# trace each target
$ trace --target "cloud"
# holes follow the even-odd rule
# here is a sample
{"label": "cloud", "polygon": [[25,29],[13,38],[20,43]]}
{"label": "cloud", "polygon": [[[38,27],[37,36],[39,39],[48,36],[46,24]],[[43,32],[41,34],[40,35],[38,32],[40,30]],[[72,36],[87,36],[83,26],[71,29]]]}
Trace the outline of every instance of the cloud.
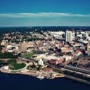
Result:
{"label": "cloud", "polygon": [[0,14],[0,17],[13,18],[25,18],[38,17],[90,17],[90,14],[79,14],[65,13],[58,13],[48,12],[50,13],[46,12],[42,12],[40,13],[4,13]]}

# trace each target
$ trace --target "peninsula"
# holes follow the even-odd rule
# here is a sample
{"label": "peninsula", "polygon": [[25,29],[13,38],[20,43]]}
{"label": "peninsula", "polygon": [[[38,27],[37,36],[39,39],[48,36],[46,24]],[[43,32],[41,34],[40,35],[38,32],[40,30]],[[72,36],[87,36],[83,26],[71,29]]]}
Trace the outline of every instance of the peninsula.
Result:
{"label": "peninsula", "polygon": [[3,33],[0,43],[0,71],[4,73],[15,74],[21,74],[33,76],[38,78],[41,79],[47,78],[48,79],[52,79],[60,77],[68,77],[66,78],[74,77],[70,79],[75,79],[75,78],[80,81],[81,81],[89,82],[90,80],[90,70],[89,72],[90,66],[90,33],[87,29],[86,31],[80,30],[73,30],[75,29],[69,30],[64,31],[62,30],[49,31],[37,30],[35,27],[35,30],[31,31],[24,32],[20,31],[16,31],[5,33]]}

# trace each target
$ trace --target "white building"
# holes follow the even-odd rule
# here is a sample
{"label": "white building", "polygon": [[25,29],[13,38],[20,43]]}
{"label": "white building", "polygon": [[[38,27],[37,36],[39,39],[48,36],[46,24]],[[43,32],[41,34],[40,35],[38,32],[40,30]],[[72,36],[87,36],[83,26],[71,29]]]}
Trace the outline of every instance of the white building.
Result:
{"label": "white building", "polygon": [[20,48],[16,45],[7,45],[6,50],[8,52],[12,52],[16,50],[17,52],[19,49]]}
{"label": "white building", "polygon": [[6,70],[9,70],[9,66],[4,66],[5,71]]}
{"label": "white building", "polygon": [[65,55],[62,57],[64,57],[66,61],[73,59],[72,58],[72,56]]}
{"label": "white building", "polygon": [[66,34],[66,41],[69,42],[73,42],[71,41],[75,39],[75,32],[69,31],[67,29]]}
{"label": "white building", "polygon": [[38,62],[39,65],[43,66],[44,64],[43,60],[41,58]]}

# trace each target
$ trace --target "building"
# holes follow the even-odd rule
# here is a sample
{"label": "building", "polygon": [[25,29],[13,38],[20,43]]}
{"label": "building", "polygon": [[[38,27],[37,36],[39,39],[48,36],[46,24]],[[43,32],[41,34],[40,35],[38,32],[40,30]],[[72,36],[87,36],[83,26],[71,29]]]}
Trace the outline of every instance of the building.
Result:
{"label": "building", "polygon": [[42,59],[41,58],[38,62],[38,65],[44,66],[44,63]]}
{"label": "building", "polygon": [[20,51],[23,52],[27,50],[27,48],[34,47],[35,46],[34,42],[22,42],[24,43],[20,43]]}
{"label": "building", "polygon": [[72,40],[75,40],[75,32],[69,31],[67,29],[66,34],[66,41],[68,42],[72,42]]}
{"label": "building", "polygon": [[58,59],[52,59],[48,61],[49,63],[54,65],[61,64],[63,63],[64,59],[65,58],[60,59],[56,60]]}
{"label": "building", "polygon": [[90,55],[90,40],[88,41],[87,50],[87,54]]}

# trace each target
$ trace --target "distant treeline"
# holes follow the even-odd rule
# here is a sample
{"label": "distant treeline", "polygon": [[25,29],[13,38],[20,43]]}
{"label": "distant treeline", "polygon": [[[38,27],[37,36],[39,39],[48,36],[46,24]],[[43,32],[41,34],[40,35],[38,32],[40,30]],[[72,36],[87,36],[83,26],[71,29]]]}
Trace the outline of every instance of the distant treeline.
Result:
{"label": "distant treeline", "polygon": [[35,26],[31,27],[29,26],[27,27],[0,27],[0,40],[2,40],[2,35],[5,33],[15,32],[19,31],[17,32],[22,32],[24,34],[26,32],[37,31],[35,32],[48,31],[54,31],[65,30],[63,31],[68,30],[90,30],[90,26]]}
{"label": "distant treeline", "polygon": [[0,27],[0,32],[12,32],[10,31],[14,32],[19,31],[24,32],[29,31],[33,31],[37,30],[38,31],[42,31],[40,30],[46,31],[50,30],[54,31],[58,30],[56,31],[61,30],[68,30],[66,29],[70,30],[74,29],[75,30],[90,30],[90,26],[35,26],[31,27],[27,26],[29,27]]}

